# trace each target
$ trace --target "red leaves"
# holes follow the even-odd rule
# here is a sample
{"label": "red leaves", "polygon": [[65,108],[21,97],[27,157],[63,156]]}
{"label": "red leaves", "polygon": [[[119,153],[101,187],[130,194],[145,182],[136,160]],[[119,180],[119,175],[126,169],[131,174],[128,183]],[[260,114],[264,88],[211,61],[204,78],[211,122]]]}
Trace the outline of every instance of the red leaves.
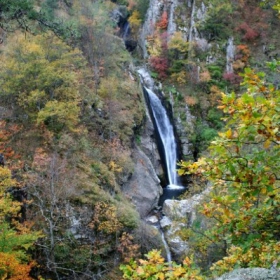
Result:
{"label": "red leaves", "polygon": [[224,73],[223,76],[223,78],[229,82],[233,85],[239,85],[242,80],[242,79],[243,78],[238,75],[234,73]]}
{"label": "red leaves", "polygon": [[160,78],[162,79],[167,78],[168,63],[168,59],[164,57],[151,57],[150,59],[150,63],[153,69],[158,73]]}
{"label": "red leaves", "polygon": [[237,30],[242,32],[244,35],[243,34],[243,39],[247,41],[252,41],[256,39],[260,35],[257,31],[252,28],[245,22],[243,22],[237,29]]}
{"label": "red leaves", "polygon": [[159,27],[161,29],[166,30],[168,25],[168,16],[167,11],[164,11],[162,14],[160,21],[157,23],[157,27]]}

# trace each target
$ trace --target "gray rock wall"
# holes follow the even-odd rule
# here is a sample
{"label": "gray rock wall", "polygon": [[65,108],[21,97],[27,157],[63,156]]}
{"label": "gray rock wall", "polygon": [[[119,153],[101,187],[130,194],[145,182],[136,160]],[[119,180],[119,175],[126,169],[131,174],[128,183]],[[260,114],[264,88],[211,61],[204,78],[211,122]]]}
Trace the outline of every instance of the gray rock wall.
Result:
{"label": "gray rock wall", "polygon": [[273,269],[257,268],[243,268],[245,269],[241,269],[233,270],[232,272],[225,274],[220,277],[215,279],[216,280],[280,280],[280,270]]}
{"label": "gray rock wall", "polygon": [[157,176],[155,172],[152,164],[150,160],[140,148],[136,147],[133,153],[133,159],[135,163],[135,167],[134,172],[130,180],[123,187],[123,191],[126,196],[130,199],[135,206],[141,217],[142,218],[146,217],[152,209],[157,206],[159,198],[162,193],[162,189],[160,185],[160,181]]}

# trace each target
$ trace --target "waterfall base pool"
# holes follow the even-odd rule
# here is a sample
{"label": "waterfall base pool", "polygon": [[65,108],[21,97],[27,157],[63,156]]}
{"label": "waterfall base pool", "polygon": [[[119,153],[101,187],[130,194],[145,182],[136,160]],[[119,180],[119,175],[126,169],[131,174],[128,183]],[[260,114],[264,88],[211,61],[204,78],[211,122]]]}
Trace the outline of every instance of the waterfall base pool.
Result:
{"label": "waterfall base pool", "polygon": [[167,187],[163,188],[163,193],[160,198],[159,201],[158,205],[162,207],[165,200],[168,199],[175,199],[177,198],[186,191],[186,187],[173,185],[168,185]]}

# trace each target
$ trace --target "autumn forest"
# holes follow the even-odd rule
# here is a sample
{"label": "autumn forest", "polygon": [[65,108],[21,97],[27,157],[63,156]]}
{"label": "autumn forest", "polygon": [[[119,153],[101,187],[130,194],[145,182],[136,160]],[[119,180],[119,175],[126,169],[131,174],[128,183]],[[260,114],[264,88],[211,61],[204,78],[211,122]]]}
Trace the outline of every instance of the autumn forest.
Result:
{"label": "autumn forest", "polygon": [[[274,0],[173,0],[0,0],[0,279],[27,280],[32,279],[93,280],[194,280],[215,279],[238,269],[260,268],[280,279],[280,42],[280,0]],[[177,171],[185,191],[171,201],[173,209],[168,212],[168,204],[158,205],[162,191],[167,186],[165,170],[156,143],[156,137],[143,94],[143,81],[137,72],[141,68],[148,72],[153,82],[152,88],[165,106],[174,128],[179,158]],[[170,248],[172,260],[168,261],[166,248]],[[187,203],[186,213],[180,203]],[[254,280],[264,279],[248,275]]]}

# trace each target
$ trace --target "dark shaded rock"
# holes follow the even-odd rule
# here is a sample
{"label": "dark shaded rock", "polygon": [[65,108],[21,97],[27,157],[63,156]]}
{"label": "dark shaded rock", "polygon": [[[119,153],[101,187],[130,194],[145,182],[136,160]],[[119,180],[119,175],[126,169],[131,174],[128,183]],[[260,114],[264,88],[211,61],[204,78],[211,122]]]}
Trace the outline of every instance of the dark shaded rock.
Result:
{"label": "dark shaded rock", "polygon": [[137,47],[137,41],[131,39],[127,39],[126,41],[125,39],[125,46],[128,51],[131,52]]}

